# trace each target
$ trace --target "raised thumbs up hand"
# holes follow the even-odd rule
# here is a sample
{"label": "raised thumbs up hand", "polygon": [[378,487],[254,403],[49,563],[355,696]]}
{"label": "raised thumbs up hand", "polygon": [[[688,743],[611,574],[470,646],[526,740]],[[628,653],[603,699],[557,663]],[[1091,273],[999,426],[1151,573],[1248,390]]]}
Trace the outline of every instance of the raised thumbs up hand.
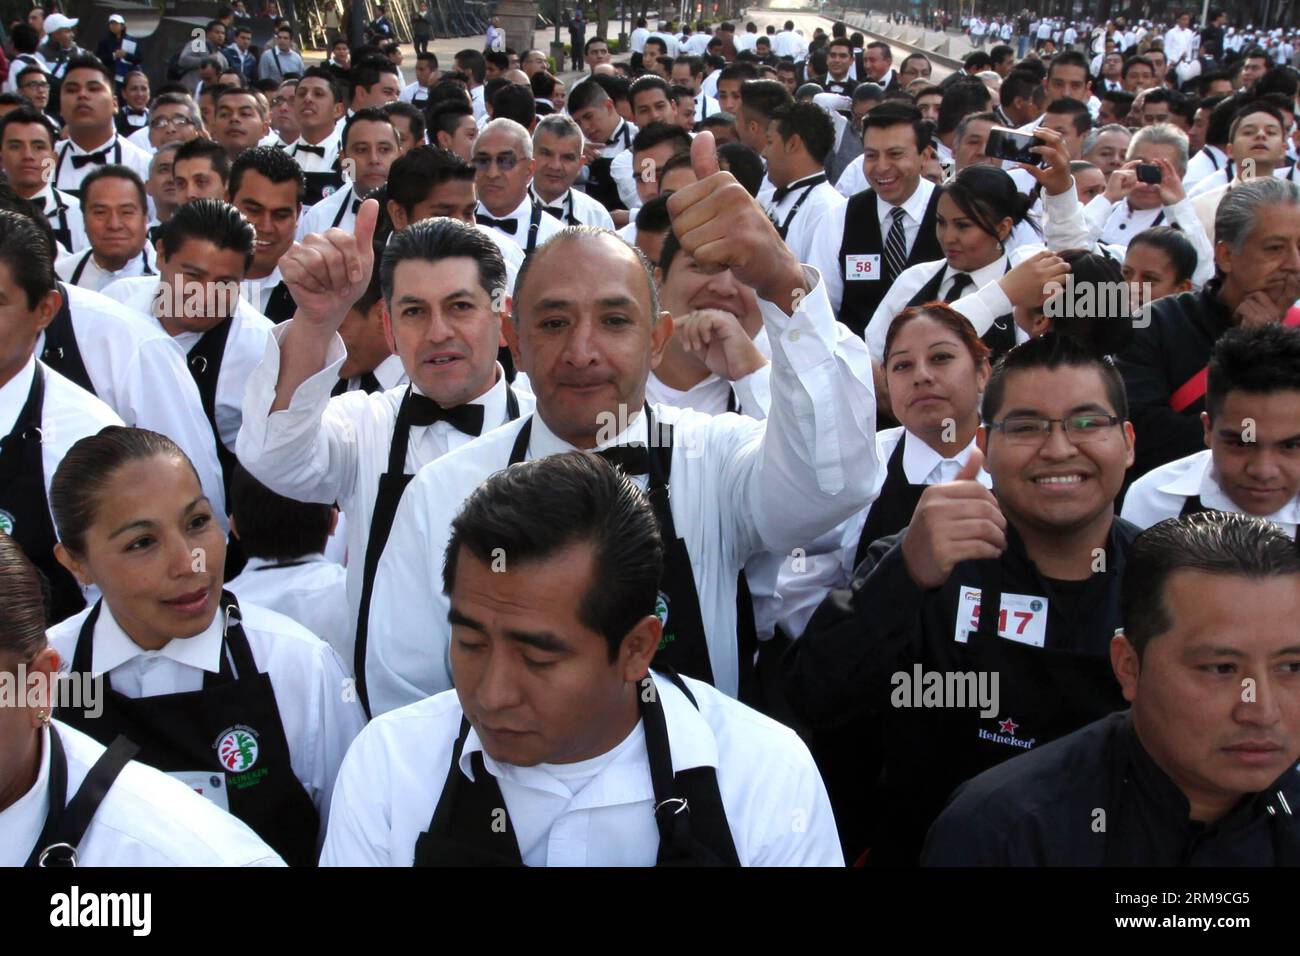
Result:
{"label": "raised thumbs up hand", "polygon": [[691,159],[698,181],[674,193],[667,202],[673,229],[683,249],[706,271],[732,270],[738,278],[764,299],[791,313],[808,287],[798,260],[782,240],[765,212],[731,174],[719,170],[712,132],[705,131],[697,135],[692,142]]}
{"label": "raised thumbs up hand", "polygon": [[334,227],[322,234],[310,234],[301,242],[296,242],[280,260],[281,274],[296,304],[295,321],[319,326],[331,332],[337,330],[355,301],[363,294],[370,280],[374,262],[373,238],[380,209],[376,200],[368,199],[359,207],[352,233]]}
{"label": "raised thumbs up hand", "polygon": [[956,564],[966,560],[997,559],[1006,548],[1006,521],[992,493],[976,480],[984,463],[984,454],[976,447],[954,481],[929,486],[921,497],[902,541],[902,554],[909,575],[918,586],[928,590],[943,586]]}

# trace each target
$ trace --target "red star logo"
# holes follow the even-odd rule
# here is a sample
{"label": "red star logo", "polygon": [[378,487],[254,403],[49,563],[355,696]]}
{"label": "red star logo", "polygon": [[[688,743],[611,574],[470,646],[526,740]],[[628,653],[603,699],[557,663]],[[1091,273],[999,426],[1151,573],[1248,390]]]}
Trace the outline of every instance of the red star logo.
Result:
{"label": "red star logo", "polygon": [[999,726],[1001,731],[1014,736],[1019,725],[1015,723],[1013,719],[1009,718],[1008,719],[999,721]]}

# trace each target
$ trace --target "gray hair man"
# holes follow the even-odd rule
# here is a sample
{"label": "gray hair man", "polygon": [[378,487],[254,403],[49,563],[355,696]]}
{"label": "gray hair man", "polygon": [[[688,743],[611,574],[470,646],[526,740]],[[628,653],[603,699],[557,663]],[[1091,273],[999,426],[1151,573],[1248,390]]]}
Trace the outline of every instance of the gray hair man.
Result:
{"label": "gray hair man", "polygon": [[584,191],[572,188],[582,169],[585,138],[580,127],[570,116],[558,113],[540,118],[532,137],[535,167],[529,195],[549,214],[566,225],[589,225],[613,229],[615,224],[604,206]]}
{"label": "gray hair man", "polygon": [[533,201],[529,188],[534,173],[533,142],[526,128],[513,120],[500,117],[486,124],[474,143],[471,161],[474,167],[478,201],[476,221],[512,239],[523,248],[526,258],[564,227],[560,220],[544,212],[541,203]]}
{"label": "gray hair man", "polygon": [[1200,416],[1205,409],[1206,372],[1213,345],[1227,329],[1238,325],[1251,327],[1284,320],[1300,294],[1300,185],[1270,176],[1237,185],[1220,202],[1215,223],[1214,254],[1218,275],[1202,289],[1156,300],[1120,359],[1132,409],[1131,420],[1139,437],[1133,477],[1203,448],[1203,429]]}

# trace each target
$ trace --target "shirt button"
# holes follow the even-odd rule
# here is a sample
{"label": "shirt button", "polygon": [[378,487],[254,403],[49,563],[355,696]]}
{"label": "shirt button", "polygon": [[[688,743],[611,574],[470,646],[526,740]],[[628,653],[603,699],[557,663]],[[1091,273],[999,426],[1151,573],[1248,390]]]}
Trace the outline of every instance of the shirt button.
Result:
{"label": "shirt button", "polygon": [[800,329],[794,329],[789,332],[788,338],[790,342],[795,342],[799,341],[801,334]]}

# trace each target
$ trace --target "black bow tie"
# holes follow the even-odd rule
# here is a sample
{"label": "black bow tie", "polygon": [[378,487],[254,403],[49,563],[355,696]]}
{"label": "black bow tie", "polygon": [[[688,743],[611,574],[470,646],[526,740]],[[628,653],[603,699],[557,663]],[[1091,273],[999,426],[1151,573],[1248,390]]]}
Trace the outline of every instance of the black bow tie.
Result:
{"label": "black bow tie", "polygon": [[623,127],[621,125],[606,142],[606,146],[611,146],[616,145],[619,141],[623,139],[622,134]]}
{"label": "black bow tie", "polygon": [[482,433],[484,414],[483,405],[465,404],[450,408],[444,408],[433,400],[412,391],[408,394],[407,399],[410,422],[412,426],[428,426],[440,421],[444,421],[461,432],[476,437]]}
{"label": "black bow tie", "polygon": [[628,476],[647,475],[649,471],[649,452],[644,444],[614,446],[596,451],[595,454],[616,467],[621,468]]}
{"label": "black bow tie", "polygon": [[304,143],[298,143],[294,148],[295,154],[299,152],[310,152],[322,158],[325,154],[325,147],[322,145],[315,146]]}
{"label": "black bow tie", "polygon": [[106,162],[110,147],[104,149],[96,153],[82,154],[81,155],[73,154],[71,158],[74,170],[89,164],[101,165]]}
{"label": "black bow tie", "polygon": [[817,185],[822,182],[826,181],[825,175],[818,175],[792,183],[786,186],[778,187],[773,194],[773,204],[781,202],[791,191]]}
{"label": "black bow tie", "polygon": [[562,221],[567,217],[564,209],[562,206],[548,206],[544,205],[542,208],[543,212],[549,214]]}
{"label": "black bow tie", "polygon": [[497,219],[482,213],[476,213],[475,219],[478,224],[493,228],[497,228],[514,235],[517,231],[517,220],[513,219]]}

